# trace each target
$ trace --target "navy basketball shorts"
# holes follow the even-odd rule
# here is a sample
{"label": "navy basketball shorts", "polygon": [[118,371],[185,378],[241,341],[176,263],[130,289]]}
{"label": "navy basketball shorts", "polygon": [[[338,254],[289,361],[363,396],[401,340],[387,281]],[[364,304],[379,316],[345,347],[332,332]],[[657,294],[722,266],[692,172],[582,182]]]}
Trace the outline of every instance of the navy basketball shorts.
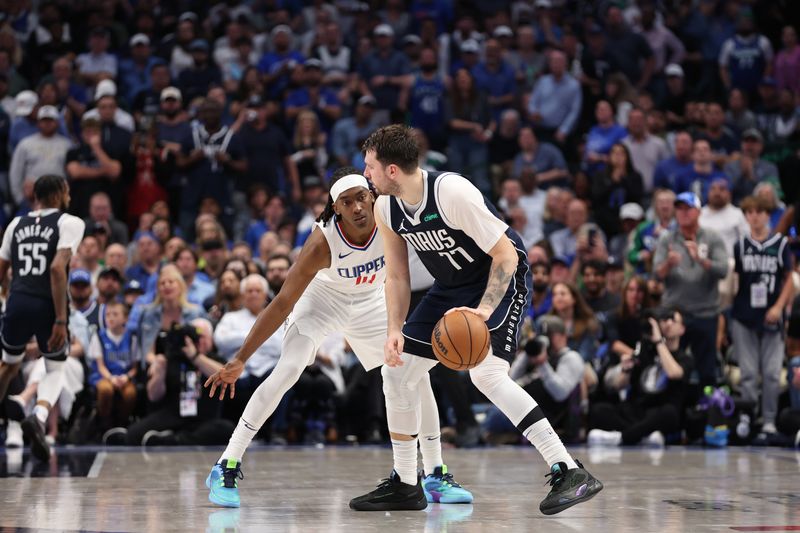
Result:
{"label": "navy basketball shorts", "polygon": [[[436,359],[431,342],[432,332],[436,323],[452,308],[462,306],[476,308],[480,302],[486,288],[486,281],[471,285],[452,288],[445,288],[436,283],[432,286],[408,318],[403,328],[404,342],[404,352],[431,359]],[[515,358],[518,346],[519,326],[527,311],[528,299],[532,284],[530,270],[526,264],[518,269],[504,297],[487,323],[490,333],[492,350],[493,354],[510,362]]]}
{"label": "navy basketball shorts", "polygon": [[25,347],[32,337],[36,338],[40,350],[43,355],[54,359],[64,359],[66,350],[60,350],[55,353],[49,353],[48,344],[55,318],[55,311],[51,300],[22,293],[12,293],[6,303],[2,324],[2,332],[0,336],[3,351],[13,357],[24,353]]}

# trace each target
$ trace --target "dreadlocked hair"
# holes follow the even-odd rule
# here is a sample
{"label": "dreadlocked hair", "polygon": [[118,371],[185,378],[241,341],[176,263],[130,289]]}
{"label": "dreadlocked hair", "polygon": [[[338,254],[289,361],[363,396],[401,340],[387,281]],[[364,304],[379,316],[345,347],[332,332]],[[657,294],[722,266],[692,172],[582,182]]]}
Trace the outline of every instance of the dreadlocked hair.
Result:
{"label": "dreadlocked hair", "polygon": [[[336,214],[333,208],[333,200],[331,195],[329,194],[325,208],[316,221],[318,222],[322,222],[323,226],[327,226],[327,223],[332,219],[336,220]],[[351,174],[362,174],[354,166],[346,166],[338,169],[333,173],[329,183],[329,189],[340,179]],[[372,192],[372,186],[370,183],[370,189]]]}

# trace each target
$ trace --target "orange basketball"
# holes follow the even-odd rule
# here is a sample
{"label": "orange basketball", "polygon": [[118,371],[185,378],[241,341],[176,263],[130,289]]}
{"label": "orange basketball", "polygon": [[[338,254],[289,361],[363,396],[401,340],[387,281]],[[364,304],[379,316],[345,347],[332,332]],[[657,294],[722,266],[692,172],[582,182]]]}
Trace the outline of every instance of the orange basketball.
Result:
{"label": "orange basketball", "polygon": [[431,340],[434,353],[439,361],[444,365],[454,370],[468,370],[475,367],[484,360],[488,352],[490,344],[490,335],[486,323],[473,313],[461,311],[456,311],[442,317],[434,327]]}

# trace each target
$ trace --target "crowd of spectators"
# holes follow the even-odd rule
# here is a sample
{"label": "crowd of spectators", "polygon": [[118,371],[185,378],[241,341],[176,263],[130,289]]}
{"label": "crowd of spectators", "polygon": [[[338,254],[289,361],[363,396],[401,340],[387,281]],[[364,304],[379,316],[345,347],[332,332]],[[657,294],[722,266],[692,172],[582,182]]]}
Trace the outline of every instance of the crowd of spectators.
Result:
{"label": "crowd of spectators", "polygon": [[[702,440],[707,420],[697,413],[708,388],[726,384],[736,399],[736,432],[742,441],[774,443],[800,435],[800,302],[795,302],[798,211],[800,156],[800,48],[794,26],[798,5],[764,0],[464,0],[168,2],[158,0],[48,1],[3,1],[0,17],[0,146],[0,226],[32,209],[32,184],[41,174],[61,174],[70,181],[71,212],[85,220],[87,229],[69,274],[72,347],[63,397],[48,427],[52,439],[156,444],[225,442],[251,393],[270,373],[282,352],[279,331],[250,359],[234,401],[210,400],[201,390],[202,381],[234,355],[261,309],[277,293],[327,199],[327,177],[343,164],[363,168],[362,141],[380,125],[403,122],[416,130],[423,169],[462,172],[524,238],[533,277],[531,307],[512,376],[534,396],[567,440],[606,445]],[[386,437],[379,372],[364,373],[344,338],[331,336],[260,436],[273,442],[380,441]],[[501,413],[490,410],[465,378],[437,368],[433,378],[445,431],[458,445],[519,440]],[[746,241],[776,246],[774,270],[760,283],[747,279]],[[7,401],[30,407],[42,372],[34,345],[25,371]],[[7,445],[22,443],[14,423],[7,425]]]}

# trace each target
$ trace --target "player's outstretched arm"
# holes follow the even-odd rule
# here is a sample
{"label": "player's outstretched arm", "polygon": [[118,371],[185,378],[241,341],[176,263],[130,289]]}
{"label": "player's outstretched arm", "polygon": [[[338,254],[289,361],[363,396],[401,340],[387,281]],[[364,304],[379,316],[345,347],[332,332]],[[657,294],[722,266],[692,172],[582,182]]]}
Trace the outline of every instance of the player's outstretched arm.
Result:
{"label": "player's outstretched arm", "polygon": [[259,315],[235,357],[206,380],[204,387],[210,387],[209,396],[213,398],[218,386],[220,390],[219,398],[223,399],[230,385],[230,397],[234,398],[236,381],[243,371],[245,363],[252,355],[277,329],[286,319],[296,303],[318,271],[330,266],[330,249],[325,238],[320,230],[315,229],[309,237],[301,251],[296,262],[289,271],[286,279],[279,293]]}
{"label": "player's outstretched arm", "polygon": [[385,287],[388,322],[387,340],[384,347],[385,363],[390,366],[398,366],[403,364],[400,358],[404,343],[402,333],[402,327],[410,305],[410,276],[408,264],[408,254],[406,242],[386,225],[376,202],[374,210],[376,223],[384,243],[387,274]]}

